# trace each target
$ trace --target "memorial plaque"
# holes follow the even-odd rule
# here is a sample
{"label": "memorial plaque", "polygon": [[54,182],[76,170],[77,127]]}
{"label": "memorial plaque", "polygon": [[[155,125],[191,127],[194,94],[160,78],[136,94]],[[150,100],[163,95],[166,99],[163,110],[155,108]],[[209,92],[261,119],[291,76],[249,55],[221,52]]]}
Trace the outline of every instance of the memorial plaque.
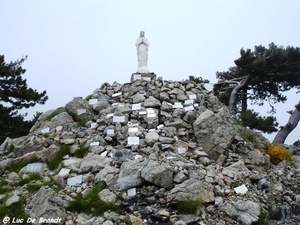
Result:
{"label": "memorial plaque", "polygon": [[196,103],[195,102],[194,107],[198,107],[199,105],[200,104]]}
{"label": "memorial plaque", "polygon": [[213,90],[213,86],[210,84],[204,84],[204,88],[209,92],[211,92]]}
{"label": "memorial plaque", "polygon": [[186,148],[179,147],[178,149],[177,149],[179,154],[184,154],[186,152]]}
{"label": "memorial plaque", "polygon": [[77,175],[79,176],[72,177],[67,179],[67,185],[72,186],[77,184],[81,184],[82,182],[83,175]]}
{"label": "memorial plaque", "polygon": [[89,102],[90,105],[93,105],[97,103],[98,101],[98,99],[90,99]]}
{"label": "memorial plaque", "polygon": [[157,126],[157,129],[160,129],[164,127],[164,126],[165,125],[161,124]]}
{"label": "memorial plaque", "polygon": [[194,102],[194,100],[188,99],[190,100],[185,100],[184,104],[187,105],[192,105]]}
{"label": "memorial plaque", "polygon": [[148,108],[146,109],[147,113],[155,113],[155,110],[151,108]]}
{"label": "memorial plaque", "polygon": [[148,81],[151,81],[151,77],[145,76],[144,77],[143,75],[142,80]]}
{"label": "memorial plaque", "polygon": [[100,142],[92,142],[91,141],[90,146],[99,146]]}
{"label": "memorial plaque", "polygon": [[77,109],[77,115],[81,115],[86,113],[86,109]]}
{"label": "memorial plaque", "polygon": [[140,110],[139,115],[146,115],[147,113],[147,111],[141,111]]}
{"label": "memorial plaque", "polygon": [[110,128],[108,130],[107,128],[106,134],[109,135],[114,135],[114,129]]}
{"label": "memorial plaque", "polygon": [[67,168],[62,168],[58,174],[60,176],[64,177],[68,175],[71,170]]}
{"label": "memorial plaque", "polygon": [[185,111],[194,110],[194,106],[192,105],[185,107],[184,108]]}
{"label": "memorial plaque", "polygon": [[91,123],[91,128],[94,129],[98,127],[98,124],[96,123]]}
{"label": "memorial plaque", "polygon": [[100,156],[105,157],[107,156],[108,151],[105,151],[101,153]]}
{"label": "memorial plaque", "polygon": [[128,129],[128,133],[134,133],[138,132],[138,127],[129,127]]}
{"label": "memorial plaque", "polygon": [[242,186],[239,186],[235,188],[234,187],[234,191],[238,194],[245,194],[248,190],[248,188],[244,185],[240,185]]}
{"label": "memorial plaque", "polygon": [[38,172],[42,171],[43,164],[41,163],[29,163],[31,164],[27,164],[26,167],[26,171],[29,172]]}
{"label": "memorial plaque", "polygon": [[138,93],[141,94],[145,94],[145,91],[143,90],[139,90]]}
{"label": "memorial plaque", "polygon": [[129,145],[139,145],[139,137],[128,137],[128,142],[127,140],[128,144]]}
{"label": "memorial plaque", "polygon": [[141,75],[139,74],[134,74],[133,76],[133,80],[141,80]]}
{"label": "memorial plaque", "polygon": [[122,93],[120,92],[116,93],[115,92],[112,96],[112,97],[116,97],[121,96]]}
{"label": "memorial plaque", "polygon": [[46,134],[44,133],[49,133],[50,129],[49,127],[43,129],[42,128],[41,133]]}
{"label": "memorial plaque", "polygon": [[112,106],[119,107],[124,107],[124,104],[122,103],[113,103]]}
{"label": "memorial plaque", "polygon": [[190,94],[192,95],[189,95],[189,99],[192,100],[196,100],[197,98],[198,97],[194,94]]}
{"label": "memorial plaque", "polygon": [[183,108],[182,104],[179,102],[178,102],[174,103],[175,104],[171,107],[176,108]]}
{"label": "memorial plaque", "polygon": [[130,188],[132,189],[128,189],[127,192],[127,196],[130,197],[134,197],[136,194],[136,188]]}
{"label": "memorial plaque", "polygon": [[141,109],[141,104],[139,103],[135,104],[132,105],[132,110],[137,110]]}
{"label": "memorial plaque", "polygon": [[149,129],[148,132],[155,132],[155,129]]}
{"label": "memorial plaque", "polygon": [[156,118],[157,117],[156,113],[148,113],[147,116],[147,118]]}
{"label": "memorial plaque", "polygon": [[113,122],[121,122],[119,123],[125,122],[125,116],[113,116]]}

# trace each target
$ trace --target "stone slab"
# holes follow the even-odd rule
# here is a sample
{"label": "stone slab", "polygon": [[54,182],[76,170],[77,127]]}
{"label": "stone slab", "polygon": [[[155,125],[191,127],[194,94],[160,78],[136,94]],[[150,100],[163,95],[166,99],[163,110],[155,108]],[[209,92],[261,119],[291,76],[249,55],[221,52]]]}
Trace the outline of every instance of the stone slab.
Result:
{"label": "stone slab", "polygon": [[194,101],[193,99],[188,99],[190,100],[185,100],[184,105],[193,105]]}
{"label": "stone slab", "polygon": [[98,124],[96,123],[91,123],[91,128],[94,129],[98,127]]}
{"label": "stone slab", "polygon": [[41,172],[43,167],[43,164],[41,163],[29,163],[31,164],[27,164],[26,167],[26,171],[29,172]]}
{"label": "stone slab", "polygon": [[128,189],[127,192],[127,196],[130,197],[134,197],[136,194],[136,188],[130,188],[132,189]]}
{"label": "stone slab", "polygon": [[187,111],[194,110],[194,106],[192,105],[189,106],[183,108],[185,109],[183,110]]}
{"label": "stone slab", "polygon": [[182,103],[178,102],[177,102],[175,103],[173,103],[175,104],[171,106],[174,108],[183,108],[183,107]]}
{"label": "stone slab", "polygon": [[82,182],[83,175],[77,175],[79,176],[72,177],[67,179],[67,185],[72,186],[79,184],[83,183]]}

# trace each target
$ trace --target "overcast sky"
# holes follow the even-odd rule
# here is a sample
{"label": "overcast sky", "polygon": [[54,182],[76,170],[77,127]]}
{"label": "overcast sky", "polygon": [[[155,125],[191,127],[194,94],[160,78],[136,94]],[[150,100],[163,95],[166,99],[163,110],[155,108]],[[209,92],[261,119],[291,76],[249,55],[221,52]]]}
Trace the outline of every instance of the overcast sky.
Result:
{"label": "overcast sky", "polygon": [[[137,61],[135,43],[140,31],[144,30],[150,44],[149,48],[148,69],[167,80],[182,80],[192,75],[209,79],[212,83],[216,82],[215,71],[226,71],[230,66],[234,66],[234,60],[239,58],[239,52],[241,48],[252,48],[256,45],[268,45],[271,41],[278,45],[300,46],[300,32],[298,26],[300,19],[300,0],[283,1],[273,0],[162,0],[55,0],[48,1],[34,0],[0,0],[0,22],[1,26],[0,49],[7,62],[18,59],[28,54],[28,60],[22,65],[27,71],[25,75],[29,86],[40,91],[46,90],[50,99],[44,105],[28,110],[30,116],[37,111],[43,112],[63,106],[74,97],[79,96],[85,97],[91,93],[104,82],[114,82],[125,83],[129,81],[131,74],[137,70]],[[286,104],[276,106],[278,119],[280,126],[286,124],[288,117],[286,110],[294,109],[294,105],[300,100],[300,94],[296,95],[296,91],[292,91]],[[300,138],[300,124],[289,136],[286,143],[292,143]],[[262,107],[260,110],[263,115],[269,110]],[[267,136],[271,141],[275,134]]]}

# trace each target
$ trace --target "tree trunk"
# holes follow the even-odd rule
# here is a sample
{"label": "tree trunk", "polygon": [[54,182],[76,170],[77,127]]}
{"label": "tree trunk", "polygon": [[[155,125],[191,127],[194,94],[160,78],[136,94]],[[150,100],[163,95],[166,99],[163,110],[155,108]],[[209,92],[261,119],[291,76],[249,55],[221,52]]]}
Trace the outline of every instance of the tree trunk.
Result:
{"label": "tree trunk", "polygon": [[236,114],[236,103],[238,96],[239,93],[242,89],[247,88],[248,83],[249,83],[252,78],[250,75],[247,75],[246,79],[236,86],[232,91],[230,95],[229,104],[228,108],[229,108],[230,115],[233,116]]}
{"label": "tree trunk", "polygon": [[247,110],[247,92],[248,88],[246,86],[244,89],[243,87],[241,99],[242,103],[242,108],[241,113],[245,113]]}
{"label": "tree trunk", "polygon": [[272,143],[275,144],[283,144],[285,141],[287,137],[293,130],[297,125],[300,119],[300,101],[295,107],[295,109],[291,115],[289,119],[287,124],[279,130]]}

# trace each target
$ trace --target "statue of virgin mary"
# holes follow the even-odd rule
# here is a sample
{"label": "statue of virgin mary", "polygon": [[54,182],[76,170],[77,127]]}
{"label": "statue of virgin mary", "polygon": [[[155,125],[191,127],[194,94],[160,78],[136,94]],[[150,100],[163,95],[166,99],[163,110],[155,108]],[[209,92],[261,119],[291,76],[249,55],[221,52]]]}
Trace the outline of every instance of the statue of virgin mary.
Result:
{"label": "statue of virgin mary", "polygon": [[148,56],[148,51],[149,43],[146,37],[145,36],[145,32],[143,31],[140,32],[140,37],[138,38],[136,42],[137,52],[138,64],[138,68],[137,73],[149,73],[149,70],[147,66]]}

